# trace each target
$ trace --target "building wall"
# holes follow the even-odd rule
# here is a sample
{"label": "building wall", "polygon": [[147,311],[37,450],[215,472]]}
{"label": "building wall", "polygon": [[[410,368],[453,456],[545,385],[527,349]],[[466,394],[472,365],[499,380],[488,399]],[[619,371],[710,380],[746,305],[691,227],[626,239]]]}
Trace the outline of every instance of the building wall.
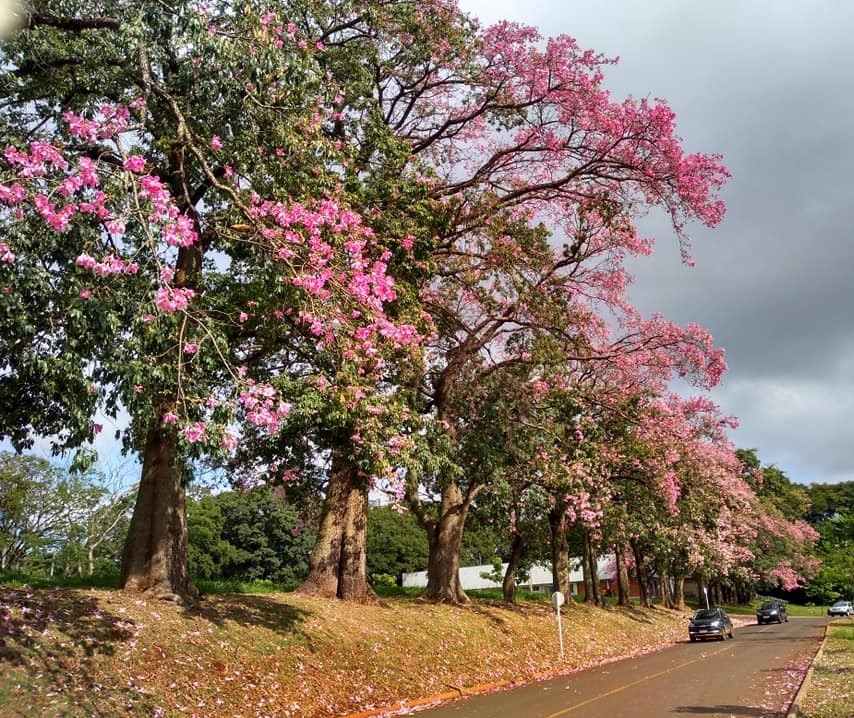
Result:
{"label": "building wall", "polygon": [[[492,573],[494,569],[492,565],[460,567],[460,581],[464,590],[471,590],[495,588],[501,588],[503,583],[484,576]],[[553,590],[551,568],[542,564],[536,564],[531,567],[529,580],[516,584],[521,588],[550,594]],[[598,564],[601,579],[600,588],[603,595],[617,596],[616,578],[613,574],[614,555],[599,557]],[[570,571],[569,580],[572,595],[583,599],[585,592],[583,572],[580,567],[581,558],[572,558],[569,565],[575,567]],[[427,587],[427,571],[402,574],[402,586],[420,588]],[[630,598],[636,598],[640,596],[639,586],[636,579],[630,577]],[[508,565],[504,562],[501,569],[503,574]]]}

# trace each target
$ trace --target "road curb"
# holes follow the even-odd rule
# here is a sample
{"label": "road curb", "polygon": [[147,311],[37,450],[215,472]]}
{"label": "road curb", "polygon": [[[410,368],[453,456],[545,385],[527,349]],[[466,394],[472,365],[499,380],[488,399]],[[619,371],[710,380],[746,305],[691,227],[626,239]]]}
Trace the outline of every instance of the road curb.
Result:
{"label": "road curb", "polygon": [[811,661],[805,676],[786,714],[786,718],[805,718],[800,706],[807,692],[813,676],[815,662],[821,658],[830,624],[829,623],[824,626],[824,636],[819,647]]}

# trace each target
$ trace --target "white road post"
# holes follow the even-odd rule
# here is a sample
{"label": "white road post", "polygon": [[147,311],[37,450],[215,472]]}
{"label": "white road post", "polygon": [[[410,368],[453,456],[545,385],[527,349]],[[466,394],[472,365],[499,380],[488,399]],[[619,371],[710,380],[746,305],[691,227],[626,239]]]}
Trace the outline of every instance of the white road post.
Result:
{"label": "white road post", "polygon": [[551,601],[556,610],[556,617],[559,637],[560,655],[560,659],[563,660],[564,656],[564,649],[562,631],[560,607],[565,603],[565,598],[563,592],[557,591],[551,595]]}

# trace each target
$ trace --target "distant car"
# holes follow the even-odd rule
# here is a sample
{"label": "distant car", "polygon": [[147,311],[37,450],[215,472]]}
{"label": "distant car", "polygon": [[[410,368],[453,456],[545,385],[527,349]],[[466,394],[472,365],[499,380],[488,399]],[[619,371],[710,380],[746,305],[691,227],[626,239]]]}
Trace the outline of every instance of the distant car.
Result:
{"label": "distant car", "polygon": [[854,606],[851,601],[842,600],[838,600],[831,605],[827,612],[829,616],[850,616],[854,615]]}
{"label": "distant car", "polygon": [[763,602],[758,608],[756,613],[757,619],[757,623],[761,625],[765,623],[777,622],[776,623],[788,622],[788,617],[786,605],[780,601],[774,600],[769,600]]}
{"label": "distant car", "polygon": [[724,639],[728,637],[734,638],[732,621],[724,610],[720,608],[700,609],[696,611],[690,620],[689,627],[689,637],[692,642],[699,639],[714,638]]}

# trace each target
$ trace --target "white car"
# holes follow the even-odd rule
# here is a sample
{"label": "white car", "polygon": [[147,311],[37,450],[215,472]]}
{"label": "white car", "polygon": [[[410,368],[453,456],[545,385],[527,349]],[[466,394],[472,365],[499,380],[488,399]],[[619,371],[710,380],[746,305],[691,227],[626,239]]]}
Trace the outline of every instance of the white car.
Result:
{"label": "white car", "polygon": [[854,606],[851,601],[842,600],[838,600],[831,605],[827,612],[829,616],[850,616],[854,615]]}

